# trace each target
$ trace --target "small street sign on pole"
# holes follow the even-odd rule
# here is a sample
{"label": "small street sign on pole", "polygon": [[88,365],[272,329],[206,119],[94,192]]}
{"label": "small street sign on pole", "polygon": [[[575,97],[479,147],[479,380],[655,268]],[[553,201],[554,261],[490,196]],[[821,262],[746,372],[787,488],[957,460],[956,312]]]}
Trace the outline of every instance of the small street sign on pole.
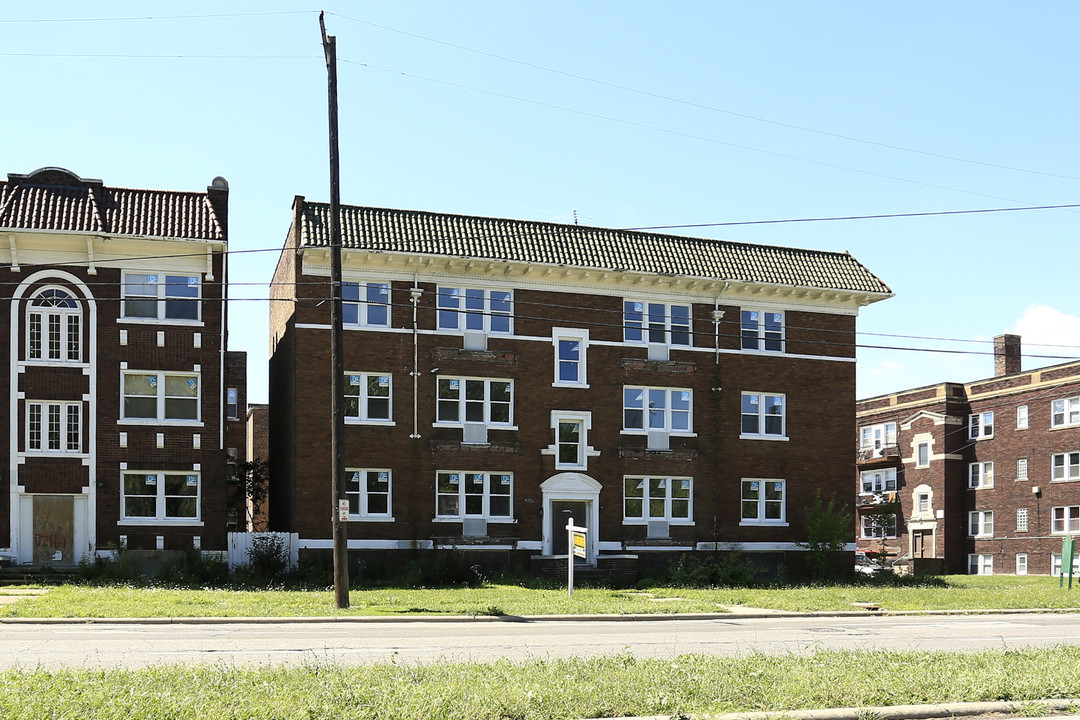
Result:
{"label": "small street sign on pole", "polygon": [[570,517],[566,526],[568,546],[567,560],[568,572],[568,595],[572,598],[574,586],[574,573],[575,557],[579,557],[583,559],[587,559],[586,542],[586,538],[587,528],[574,526],[574,518]]}

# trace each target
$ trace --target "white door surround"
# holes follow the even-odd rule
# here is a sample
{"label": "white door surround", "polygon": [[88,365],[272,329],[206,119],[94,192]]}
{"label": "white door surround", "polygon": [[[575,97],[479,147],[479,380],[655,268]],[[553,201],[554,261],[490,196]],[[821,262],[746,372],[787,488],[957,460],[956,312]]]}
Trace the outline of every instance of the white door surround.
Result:
{"label": "white door surround", "polygon": [[584,525],[588,530],[586,537],[587,562],[595,563],[599,541],[598,535],[599,519],[599,494],[602,487],[601,483],[589,476],[578,472],[562,472],[554,475],[541,483],[543,518],[542,555],[552,555],[554,533],[565,533],[565,522],[556,522],[552,508],[552,502],[566,501],[586,503],[587,508]]}

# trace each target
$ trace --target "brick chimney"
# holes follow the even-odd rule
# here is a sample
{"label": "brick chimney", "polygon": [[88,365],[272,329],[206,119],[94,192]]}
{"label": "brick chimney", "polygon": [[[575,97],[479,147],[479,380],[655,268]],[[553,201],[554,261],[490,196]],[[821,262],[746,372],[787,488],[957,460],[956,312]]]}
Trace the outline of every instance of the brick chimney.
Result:
{"label": "brick chimney", "polygon": [[995,377],[1021,372],[1021,339],[1020,335],[1003,334],[994,338]]}
{"label": "brick chimney", "polygon": [[228,213],[229,185],[225,178],[219,176],[214,178],[211,184],[207,188],[207,197],[220,224],[226,240],[228,239]]}

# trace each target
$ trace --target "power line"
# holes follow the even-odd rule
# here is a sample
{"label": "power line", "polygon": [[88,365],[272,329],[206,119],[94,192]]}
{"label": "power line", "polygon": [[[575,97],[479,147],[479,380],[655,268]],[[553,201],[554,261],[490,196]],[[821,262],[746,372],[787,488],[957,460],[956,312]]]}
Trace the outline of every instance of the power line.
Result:
{"label": "power line", "polygon": [[313,14],[319,11],[314,10],[299,10],[295,11],[272,11],[204,14],[161,16],[131,16],[109,17],[55,18],[0,19],[0,24],[68,23],[146,21],[221,18],[238,17],[277,16],[282,15]]}

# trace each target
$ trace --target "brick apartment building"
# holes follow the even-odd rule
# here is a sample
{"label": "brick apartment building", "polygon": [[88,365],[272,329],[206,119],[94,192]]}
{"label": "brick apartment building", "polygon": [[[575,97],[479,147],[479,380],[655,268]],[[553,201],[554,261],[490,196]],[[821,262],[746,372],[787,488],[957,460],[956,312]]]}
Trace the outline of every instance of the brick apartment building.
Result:
{"label": "brick apartment building", "polygon": [[1006,334],[995,339],[995,377],[964,384],[948,382],[861,400],[857,403],[858,444],[857,527],[859,549],[886,552],[894,559],[912,560],[915,568],[956,573],[1056,574],[1060,571],[1062,537],[1080,533],[1080,402],[1080,363],[1074,362],[1022,372],[1020,337]]}
{"label": "brick apartment building", "polygon": [[226,542],[226,436],[243,435],[243,415],[227,421],[226,397],[244,401],[244,354],[226,352],[226,314],[228,184],[218,177],[205,193],[114,188],[58,168],[43,168],[27,175],[10,174],[0,185],[0,290],[10,311],[0,314],[0,330],[7,339],[2,352],[8,370],[0,380],[0,393],[8,406],[0,415],[0,431],[8,440],[0,451],[0,468],[8,490],[0,498],[0,555],[19,564],[67,566],[113,548],[223,550]]}
{"label": "brick apartment building", "polygon": [[[739,550],[770,555],[761,561],[800,563],[797,542],[804,539],[801,513],[818,491],[847,499],[854,452],[848,440],[854,430],[854,331],[859,307],[891,296],[889,288],[850,255],[570,225],[360,207],[342,207],[345,341],[346,463],[350,503],[349,548],[355,551],[438,549],[475,551],[518,566],[566,553],[566,519],[588,527],[588,562],[648,553]],[[273,281],[270,402],[271,528],[299,533],[302,548],[331,547],[329,206],[295,198],[291,227]]]}

